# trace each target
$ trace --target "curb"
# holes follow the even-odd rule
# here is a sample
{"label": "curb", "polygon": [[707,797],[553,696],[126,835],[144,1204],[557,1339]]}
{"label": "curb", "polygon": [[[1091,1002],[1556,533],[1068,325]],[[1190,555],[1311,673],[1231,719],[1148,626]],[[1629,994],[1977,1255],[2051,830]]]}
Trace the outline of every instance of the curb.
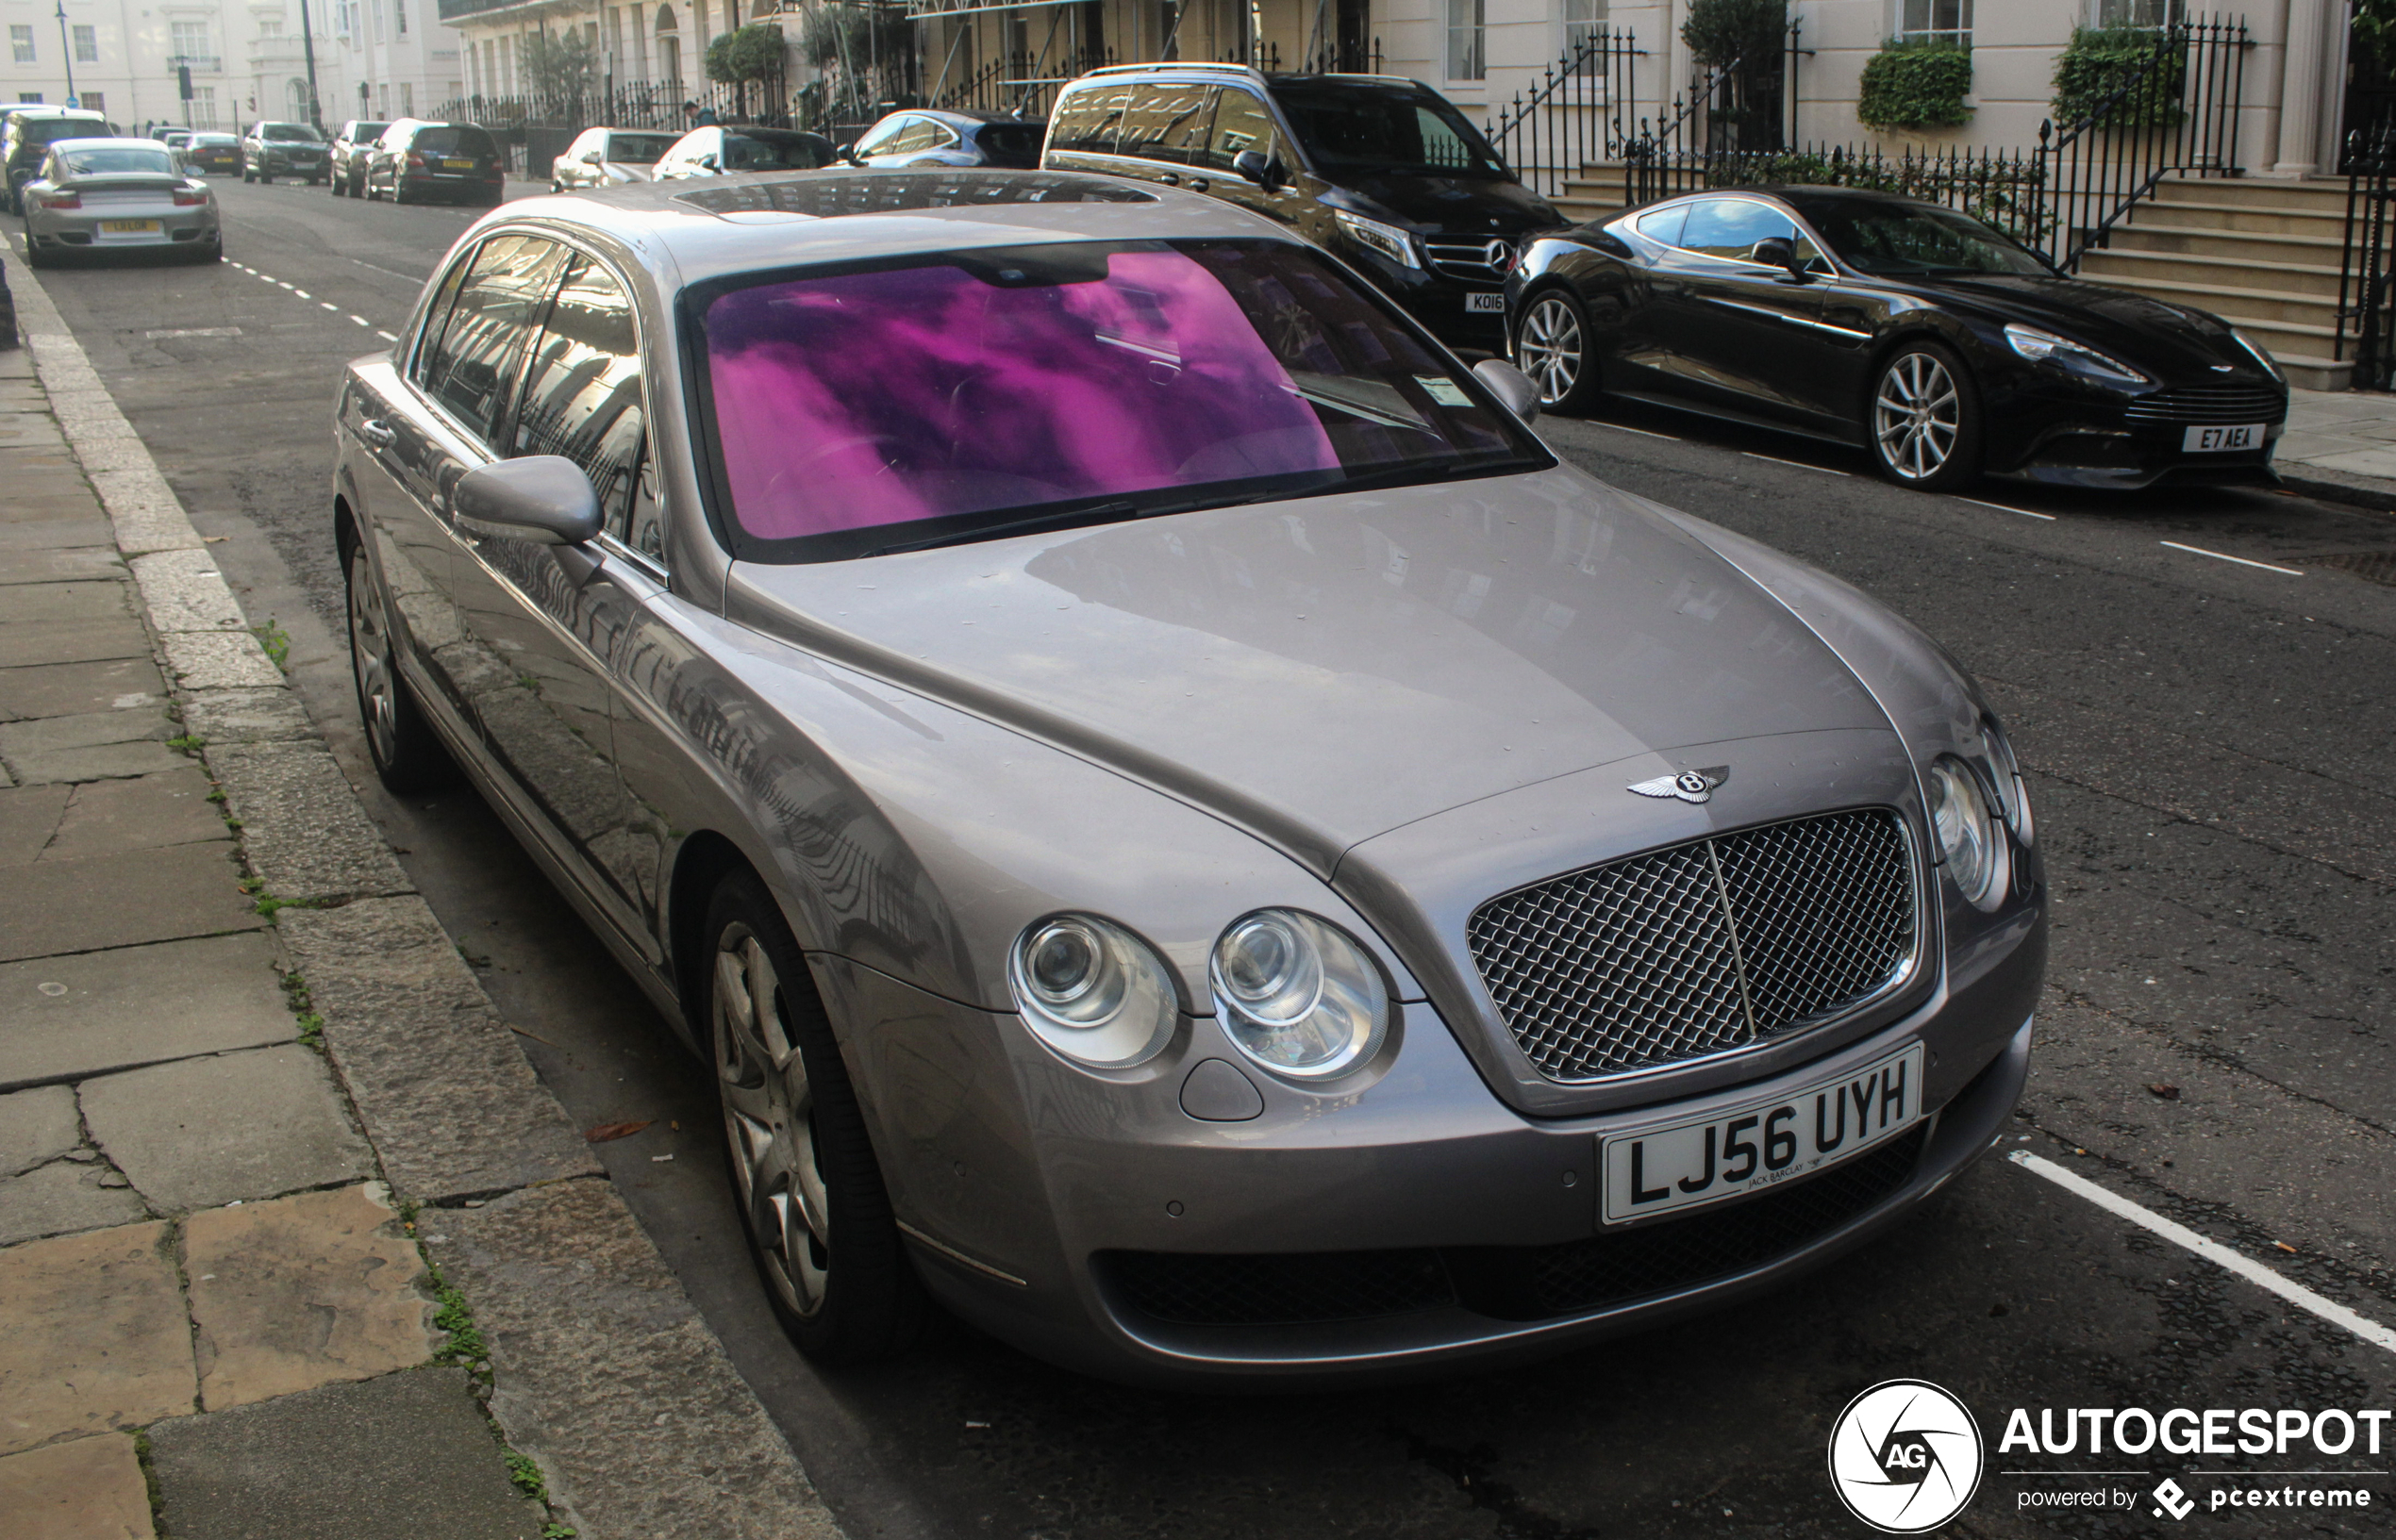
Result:
{"label": "curb", "polygon": [[465,1293],[492,1345],[491,1411],[512,1446],[540,1462],[554,1507],[588,1540],[679,1535],[713,1540],[840,1540],[841,1532],[784,1439],[624,1202],[373,823],[146,449],[29,268],[0,240],[22,335],[61,431],[99,497],[141,601],[187,732],[239,821],[250,867],[278,906],[273,927],[324,1019],[324,1049],[399,1197],[424,1204],[418,1229],[427,1253]]}
{"label": "curb", "polygon": [[2274,466],[2280,481],[2287,488],[2320,500],[2378,512],[2396,512],[2396,485],[2361,477],[2347,478],[2318,467],[2303,472],[2292,472],[2287,466]]}

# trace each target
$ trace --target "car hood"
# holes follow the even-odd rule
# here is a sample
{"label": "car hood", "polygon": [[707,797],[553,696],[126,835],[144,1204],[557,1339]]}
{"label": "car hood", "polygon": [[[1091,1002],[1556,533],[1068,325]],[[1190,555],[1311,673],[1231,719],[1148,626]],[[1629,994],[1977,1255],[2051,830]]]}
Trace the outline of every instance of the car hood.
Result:
{"label": "car hood", "polygon": [[2214,366],[2229,363],[2239,376],[2270,378],[2231,335],[2226,325],[2209,315],[2119,289],[2069,278],[2022,275],[1990,275],[1942,279],[1934,284],[1900,285],[1952,305],[1959,302],[2001,322],[2020,322],[2070,336],[2170,380],[2191,375],[2218,378]]}
{"label": "car hood", "polygon": [[[1514,236],[1560,226],[1566,223],[1552,204],[1516,182],[1399,173],[1365,174],[1343,169],[1338,189],[1425,229],[1426,233]],[[1335,205],[1345,200],[1336,197],[1327,200]]]}
{"label": "car hood", "polygon": [[1251,830],[1326,876],[1345,850],[1374,835],[1470,802],[1642,753],[1764,735],[1840,729],[1890,730],[1872,695],[1804,623],[1684,530],[1573,469],[1551,471],[1341,497],[1308,498],[854,561],[797,567],[735,563],[726,596],[731,618],[1113,767]]}

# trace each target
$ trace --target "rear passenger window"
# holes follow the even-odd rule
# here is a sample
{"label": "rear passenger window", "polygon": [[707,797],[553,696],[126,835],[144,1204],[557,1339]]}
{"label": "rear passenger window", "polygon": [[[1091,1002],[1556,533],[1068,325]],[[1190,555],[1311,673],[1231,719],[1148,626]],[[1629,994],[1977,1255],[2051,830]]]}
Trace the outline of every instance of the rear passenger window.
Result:
{"label": "rear passenger window", "polygon": [[1099,88],[1070,96],[1060,104],[1052,120],[1048,147],[1053,151],[1090,154],[1114,154],[1116,150],[1121,123],[1130,95],[1127,88]]}
{"label": "rear passenger window", "polygon": [[611,273],[587,256],[572,256],[529,365],[508,450],[509,456],[557,455],[573,459],[584,469],[597,493],[605,531],[627,545],[635,544],[632,515],[645,445],[641,358],[629,298]]}
{"label": "rear passenger window", "polygon": [[1137,86],[1125,111],[1117,154],[1177,165],[1196,163],[1204,153],[1214,114],[1214,89],[1204,85],[1161,83]]}
{"label": "rear passenger window", "polygon": [[481,245],[462,281],[437,344],[420,358],[422,386],[425,393],[483,439],[491,439],[530,335],[539,322],[563,255],[557,243],[538,237],[510,235],[493,238]]}
{"label": "rear passenger window", "polygon": [[1688,214],[1688,206],[1680,206],[1641,216],[1636,223],[1636,227],[1641,236],[1668,246],[1679,246],[1682,230]]}

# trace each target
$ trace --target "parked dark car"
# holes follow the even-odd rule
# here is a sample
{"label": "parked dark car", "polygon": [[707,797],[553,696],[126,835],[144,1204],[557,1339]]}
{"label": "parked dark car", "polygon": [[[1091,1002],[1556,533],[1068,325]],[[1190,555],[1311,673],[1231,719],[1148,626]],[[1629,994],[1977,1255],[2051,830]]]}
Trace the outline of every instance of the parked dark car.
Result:
{"label": "parked dark car", "polygon": [[925,109],[890,113],[873,125],[841,157],[852,163],[875,169],[923,165],[980,166],[1026,170],[1039,165],[1046,126],[1043,121],[990,113]]}
{"label": "parked dark car", "polygon": [[2072,278],[1984,222],[1936,205],[1872,192],[1812,187],[1710,192],[1675,197],[1533,243],[1509,288],[1516,358],[1553,407],[1582,410],[1609,393],[1867,447],[1889,480],[1928,489],[1950,489],[1987,471],[2063,485],[2136,488],[2161,480],[2265,482],[2288,409],[2288,387],[2275,362],[2226,323],[2205,312]]}
{"label": "parked dark car", "polygon": [[324,182],[328,175],[328,146],[316,126],[304,123],[260,121],[251,125],[241,142],[243,181],[272,182],[282,176],[303,177],[312,186]]}
{"label": "parked dark car", "polygon": [[75,138],[109,136],[112,131],[101,113],[36,107],[9,113],[5,130],[0,132],[0,169],[5,169],[8,208],[11,214],[23,214],[19,190],[36,175],[52,141]]}
{"label": "parked dark car", "polygon": [[241,170],[242,158],[241,141],[229,133],[197,132],[192,135],[187,144],[177,153],[191,170],[203,175],[237,174]]}
{"label": "parked dark car", "polygon": [[1264,75],[1244,66],[1178,63],[1108,67],[1065,87],[1050,120],[1043,166],[1095,171],[1207,192],[1268,216],[1329,248],[1361,270],[1449,345],[1488,352],[1503,351],[1506,339],[1504,285],[1526,235],[1565,224],[1553,206],[1525,188],[1479,132],[1443,96],[1415,81],[1394,77],[1334,75]]}
{"label": "parked dark car", "polygon": [[335,196],[363,197],[365,163],[378,139],[391,126],[391,123],[353,120],[342,124],[333,139],[329,153],[329,185]]}
{"label": "parked dark car", "polygon": [[388,194],[397,204],[436,199],[490,207],[502,201],[506,162],[499,147],[487,131],[478,125],[404,120],[385,130],[367,157],[363,191],[367,199]]}
{"label": "parked dark car", "polygon": [[833,164],[837,154],[830,140],[813,132],[742,125],[738,127],[704,126],[686,134],[657,159],[652,171],[653,180],[665,181],[752,172],[820,169]]}

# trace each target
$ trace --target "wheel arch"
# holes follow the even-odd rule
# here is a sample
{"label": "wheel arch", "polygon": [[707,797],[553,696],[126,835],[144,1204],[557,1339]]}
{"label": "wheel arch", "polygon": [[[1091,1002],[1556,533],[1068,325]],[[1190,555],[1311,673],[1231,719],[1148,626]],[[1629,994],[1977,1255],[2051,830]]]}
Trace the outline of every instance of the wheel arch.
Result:
{"label": "wheel arch", "polygon": [[705,975],[706,921],[712,896],[724,878],[740,871],[756,877],[771,895],[774,890],[773,883],[732,839],[710,828],[689,834],[675,853],[673,869],[665,888],[664,936],[672,984],[691,1043],[704,1049],[699,1035],[705,1025],[705,1000],[701,987]]}

